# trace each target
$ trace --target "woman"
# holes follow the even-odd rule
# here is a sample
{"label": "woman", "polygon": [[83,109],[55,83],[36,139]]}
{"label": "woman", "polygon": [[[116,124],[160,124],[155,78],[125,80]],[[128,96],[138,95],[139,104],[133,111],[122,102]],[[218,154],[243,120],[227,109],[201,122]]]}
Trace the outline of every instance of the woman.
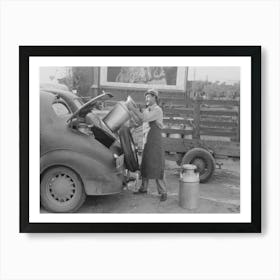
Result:
{"label": "woman", "polygon": [[148,187],[149,179],[155,179],[156,181],[158,191],[161,196],[159,200],[164,201],[167,199],[167,191],[166,184],[164,178],[164,152],[163,148],[162,141],[161,131],[163,127],[163,114],[162,110],[158,105],[158,92],[153,89],[149,89],[145,94],[145,99],[147,107],[142,114],[137,108],[130,104],[129,109],[134,113],[143,121],[144,135],[144,147],[140,171],[142,176],[142,184],[136,194],[147,193]]}

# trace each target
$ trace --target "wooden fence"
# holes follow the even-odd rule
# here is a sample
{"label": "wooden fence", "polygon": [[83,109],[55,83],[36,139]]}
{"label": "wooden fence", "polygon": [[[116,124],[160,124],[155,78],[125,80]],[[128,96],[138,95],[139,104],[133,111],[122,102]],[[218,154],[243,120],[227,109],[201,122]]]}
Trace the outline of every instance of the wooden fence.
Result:
{"label": "wooden fence", "polygon": [[168,127],[163,130],[163,132],[170,135],[178,133],[184,135],[192,135],[192,139],[199,139],[208,138],[206,136],[212,136],[226,140],[240,142],[240,108],[239,101],[225,100],[196,100],[191,102],[191,107],[187,108],[179,107],[178,106],[164,107],[164,122]]}
{"label": "wooden fence", "polygon": [[[162,132],[170,135],[175,134],[188,135],[192,135],[192,139],[203,139],[203,136],[212,136],[228,138],[228,141],[233,141],[240,142],[240,110],[239,101],[225,100],[196,100],[189,103],[191,106],[187,108],[184,106],[173,105],[163,106],[164,116],[164,122],[166,126]],[[118,101],[114,100],[106,101],[106,105],[113,105]],[[138,103],[139,107],[144,107],[144,103]]]}
{"label": "wooden fence", "polygon": [[[177,93],[161,93],[160,97],[164,115],[164,123],[165,127],[163,130],[165,151],[181,154],[194,147],[205,147],[210,149],[220,156],[240,157],[240,102],[233,100],[208,100],[202,99],[190,100],[186,100],[184,95]],[[144,102],[143,97],[139,99],[139,93],[130,93],[131,97],[135,100],[140,107],[144,107]],[[124,100],[126,96],[118,97],[107,101],[106,105],[113,106],[118,100]]]}

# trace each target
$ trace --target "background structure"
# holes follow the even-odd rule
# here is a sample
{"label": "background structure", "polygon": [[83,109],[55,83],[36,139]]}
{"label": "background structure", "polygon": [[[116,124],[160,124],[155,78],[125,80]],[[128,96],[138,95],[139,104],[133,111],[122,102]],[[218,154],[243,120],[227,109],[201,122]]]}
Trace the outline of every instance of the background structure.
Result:
{"label": "background structure", "polygon": [[[1,134],[0,245],[0,279],[7,279],[250,279],[279,279],[280,246],[279,187],[279,120],[279,95],[280,5],[278,0],[252,1],[138,1],[101,1],[7,1],[3,0],[0,5],[1,67]],[[83,234],[19,234],[19,204],[18,111],[18,45],[97,45],[99,44],[140,45],[262,45],[262,81],[263,163],[262,195],[263,203],[263,234],[182,234],[178,235],[158,234],[135,235]],[[247,172],[247,166],[242,166],[242,172]]]}

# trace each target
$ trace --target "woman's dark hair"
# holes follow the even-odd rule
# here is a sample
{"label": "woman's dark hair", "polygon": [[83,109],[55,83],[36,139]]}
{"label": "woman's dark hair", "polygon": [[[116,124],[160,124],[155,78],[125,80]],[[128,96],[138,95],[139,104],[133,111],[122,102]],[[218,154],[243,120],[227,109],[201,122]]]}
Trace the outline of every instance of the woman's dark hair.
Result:
{"label": "woman's dark hair", "polygon": [[159,104],[159,100],[158,96],[155,96],[155,99],[158,106]]}

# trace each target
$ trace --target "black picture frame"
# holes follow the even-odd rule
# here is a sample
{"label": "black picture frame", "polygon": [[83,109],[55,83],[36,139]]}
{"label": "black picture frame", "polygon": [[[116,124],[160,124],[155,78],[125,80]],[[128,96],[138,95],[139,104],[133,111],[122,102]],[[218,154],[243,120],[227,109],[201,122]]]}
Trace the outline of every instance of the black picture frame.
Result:
{"label": "black picture frame", "polygon": [[[20,220],[19,232],[23,233],[44,233],[48,232],[57,233],[159,233],[257,233],[261,232],[261,46],[19,46],[19,86],[20,142]],[[29,221],[29,106],[29,58],[37,56],[219,56],[246,56],[251,57],[251,159],[251,186],[246,186],[251,188],[251,223],[33,223]]]}

